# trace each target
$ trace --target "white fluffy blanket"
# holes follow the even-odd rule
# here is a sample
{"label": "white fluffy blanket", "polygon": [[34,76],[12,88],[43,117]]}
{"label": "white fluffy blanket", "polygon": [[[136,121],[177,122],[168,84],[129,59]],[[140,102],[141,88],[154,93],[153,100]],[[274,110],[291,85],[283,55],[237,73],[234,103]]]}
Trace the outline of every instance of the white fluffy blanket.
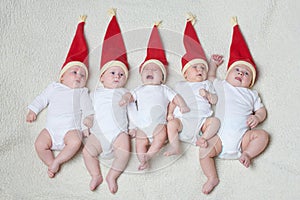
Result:
{"label": "white fluffy blanket", "polygon": [[[23,0],[17,1],[2,0],[0,6],[1,99],[0,174],[0,199],[232,199],[300,199],[299,180],[299,110],[300,43],[299,0],[252,0],[182,1],[176,0],[154,1],[126,0],[108,1],[100,0],[78,1],[44,1]],[[271,140],[266,151],[255,160],[249,169],[244,168],[238,161],[216,160],[220,183],[209,196],[201,194],[201,188],[206,179],[199,165],[197,147],[186,146],[184,154],[179,157],[165,158],[159,154],[153,161],[151,173],[140,173],[136,172],[137,160],[133,153],[127,170],[119,179],[119,192],[114,195],[110,194],[105,181],[96,192],[89,191],[90,177],[85,167],[80,153],[73,159],[64,165],[54,179],[48,179],[46,166],[39,160],[34,149],[34,140],[45,124],[46,110],[41,113],[35,123],[29,124],[25,122],[27,106],[48,84],[57,79],[60,68],[64,61],[77,25],[78,15],[87,14],[85,31],[90,51],[90,78],[88,84],[90,91],[95,89],[99,75],[100,49],[106,28],[110,18],[106,11],[112,7],[117,8],[117,16],[128,51],[128,57],[131,67],[130,76],[127,87],[132,88],[139,84],[138,66],[144,59],[146,46],[153,23],[159,20],[164,20],[160,29],[169,64],[169,74],[167,84],[172,87],[174,83],[182,79],[180,72],[180,59],[184,52],[182,41],[182,35],[185,25],[186,12],[191,12],[197,16],[195,27],[202,44],[208,57],[215,52],[224,55],[225,61],[218,71],[218,77],[224,78],[232,32],[230,21],[231,16],[238,16],[238,20],[258,68],[259,76],[254,88],[259,92],[268,111],[268,117],[260,127],[270,132]],[[108,172],[105,161],[101,166],[104,175]]]}

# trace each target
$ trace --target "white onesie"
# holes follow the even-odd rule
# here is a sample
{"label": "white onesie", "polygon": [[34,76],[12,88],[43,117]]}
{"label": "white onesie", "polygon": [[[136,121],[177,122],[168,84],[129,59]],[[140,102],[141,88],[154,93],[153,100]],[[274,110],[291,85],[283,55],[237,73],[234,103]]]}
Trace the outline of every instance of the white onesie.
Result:
{"label": "white onesie", "polygon": [[51,137],[52,141],[52,150],[61,150],[64,146],[64,137],[67,132],[71,130],[82,130],[82,121],[86,116],[94,114],[94,113],[90,98],[88,94],[88,88],[80,88],[72,89],[67,86],[60,83],[55,82],[52,83],[38,96],[35,99],[28,107],[32,111],[37,114],[42,110],[48,105],[46,127]]}
{"label": "white onesie", "polygon": [[135,102],[131,104],[128,108],[130,112],[130,119],[132,123],[146,134],[150,142],[152,142],[154,129],[160,124],[166,124],[166,119],[168,103],[172,101],[176,94],[172,89],[167,86],[162,84],[163,85],[143,85],[136,88],[130,92],[133,96]]}
{"label": "white onesie", "polygon": [[98,139],[101,145],[103,151],[101,154],[101,158],[111,158],[113,151],[113,143],[120,133],[125,132],[127,133],[128,129],[128,125],[127,110],[126,106],[120,106],[119,103],[122,97],[128,90],[124,88],[108,89],[109,88],[98,87],[92,94],[91,92],[91,97],[95,112],[95,117],[96,119],[92,128],[91,131]]}
{"label": "white onesie", "polygon": [[247,125],[247,121],[248,117],[256,111],[264,106],[261,101],[257,91],[242,87],[235,87],[230,84],[225,80],[220,80],[216,79],[213,83],[218,96],[218,102],[216,106],[216,111],[215,116],[219,118],[221,122],[221,126],[218,134],[222,142],[222,151],[219,156],[220,158],[229,159],[238,159],[241,154],[241,142],[243,136],[249,128]]}
{"label": "white onesie", "polygon": [[206,80],[201,82],[190,82],[184,81],[178,82],[175,86],[175,91],[179,93],[183,98],[190,109],[190,112],[182,114],[177,106],[174,111],[174,117],[180,119],[182,123],[182,130],[179,136],[179,140],[190,143],[195,145],[197,140],[201,135],[200,130],[206,119],[212,115],[213,113],[211,106],[207,99],[202,97],[199,93],[199,89],[204,89],[213,94],[215,93],[213,86],[211,81]]}

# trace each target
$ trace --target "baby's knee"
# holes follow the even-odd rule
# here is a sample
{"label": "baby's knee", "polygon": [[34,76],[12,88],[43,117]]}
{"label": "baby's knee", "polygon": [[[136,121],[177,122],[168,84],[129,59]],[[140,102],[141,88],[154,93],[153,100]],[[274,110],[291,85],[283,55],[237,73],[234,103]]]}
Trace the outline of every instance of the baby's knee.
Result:
{"label": "baby's knee", "polygon": [[77,130],[75,130],[71,131],[67,132],[67,133],[64,138],[64,143],[67,145],[71,145],[75,147],[79,146],[80,147],[82,143],[82,137],[81,132]]}
{"label": "baby's knee", "polygon": [[259,141],[264,141],[266,144],[269,140],[269,135],[265,130],[259,129],[256,129],[249,131],[250,141],[256,139],[261,140]]}
{"label": "baby's knee", "polygon": [[269,137],[270,137],[268,133],[266,131],[262,130],[261,129],[260,136],[262,139],[263,140],[267,142],[269,141]]}
{"label": "baby's knee", "polygon": [[83,156],[85,157],[89,156],[93,157],[97,157],[99,154],[96,148],[92,146],[89,146],[85,145],[82,151]]}
{"label": "baby's knee", "polygon": [[40,140],[36,140],[34,144],[36,150],[47,149],[49,148],[47,144],[47,143],[44,142]]}
{"label": "baby's knee", "polygon": [[140,147],[144,147],[149,145],[149,139],[147,137],[139,138],[137,136],[136,141],[136,145]]}
{"label": "baby's knee", "polygon": [[218,118],[214,117],[210,117],[209,120],[210,124],[216,126],[220,127],[221,122],[220,121]]}

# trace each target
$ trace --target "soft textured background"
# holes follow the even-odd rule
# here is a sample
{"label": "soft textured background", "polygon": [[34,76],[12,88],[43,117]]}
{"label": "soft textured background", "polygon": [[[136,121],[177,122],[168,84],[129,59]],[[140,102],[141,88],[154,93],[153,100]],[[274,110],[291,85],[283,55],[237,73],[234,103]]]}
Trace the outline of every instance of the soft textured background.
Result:
{"label": "soft textured background", "polygon": [[[300,199],[299,156],[299,101],[300,26],[299,19],[300,3],[296,0],[224,0],[180,1],[176,0],[154,1],[106,1],[102,0],[76,1],[67,0],[63,1],[2,0],[0,4],[1,103],[0,172],[0,199],[180,199]],[[198,18],[195,27],[207,55],[214,53],[224,54],[225,62],[218,71],[218,77],[224,78],[232,29],[229,17],[236,15],[243,33],[247,41],[258,67],[259,78],[254,87],[259,92],[268,111],[268,119],[260,126],[270,133],[271,139],[269,146],[265,152],[257,158],[249,169],[245,169],[238,161],[217,160],[217,167],[221,182],[210,195],[206,196],[201,193],[201,186],[206,181],[198,162],[197,148],[187,146],[185,153],[179,158],[164,158],[160,156],[154,159],[150,173],[136,173],[137,162],[134,154],[131,159],[127,171],[119,178],[119,192],[114,195],[109,193],[106,182],[96,191],[91,193],[88,186],[90,177],[85,168],[81,154],[65,164],[54,179],[48,179],[46,172],[47,168],[37,157],[33,145],[36,137],[45,124],[46,110],[41,113],[34,124],[26,124],[25,119],[28,104],[50,83],[56,80],[61,66],[64,61],[76,28],[78,16],[85,13],[88,17],[84,28],[90,50],[90,79],[87,86],[92,90],[96,87],[99,69],[101,43],[110,18],[106,11],[111,7],[118,8],[117,17],[124,36],[132,71],[127,87],[132,88],[141,83],[136,68],[144,59],[146,47],[152,25],[155,21],[164,20],[160,30],[169,61],[169,75],[167,84],[172,87],[174,83],[182,78],[179,72],[181,56],[184,52],[182,42],[182,35],[185,25],[186,12],[193,12]],[[107,173],[108,169],[104,162],[102,166],[103,174]]]}

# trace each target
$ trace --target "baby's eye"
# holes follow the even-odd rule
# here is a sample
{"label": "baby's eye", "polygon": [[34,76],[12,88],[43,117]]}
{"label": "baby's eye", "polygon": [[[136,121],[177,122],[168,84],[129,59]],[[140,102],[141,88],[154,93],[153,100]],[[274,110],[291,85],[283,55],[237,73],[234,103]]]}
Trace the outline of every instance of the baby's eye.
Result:
{"label": "baby's eye", "polygon": [[80,75],[83,79],[85,76],[85,74],[80,74]]}
{"label": "baby's eye", "polygon": [[113,75],[115,75],[115,72],[109,72]]}
{"label": "baby's eye", "polygon": [[246,75],[244,76],[249,76],[249,73],[247,72],[243,73]]}
{"label": "baby's eye", "polygon": [[124,76],[124,74],[122,73],[118,74],[121,76]]}
{"label": "baby's eye", "polygon": [[239,72],[240,71],[239,68],[235,68],[235,71]]}

